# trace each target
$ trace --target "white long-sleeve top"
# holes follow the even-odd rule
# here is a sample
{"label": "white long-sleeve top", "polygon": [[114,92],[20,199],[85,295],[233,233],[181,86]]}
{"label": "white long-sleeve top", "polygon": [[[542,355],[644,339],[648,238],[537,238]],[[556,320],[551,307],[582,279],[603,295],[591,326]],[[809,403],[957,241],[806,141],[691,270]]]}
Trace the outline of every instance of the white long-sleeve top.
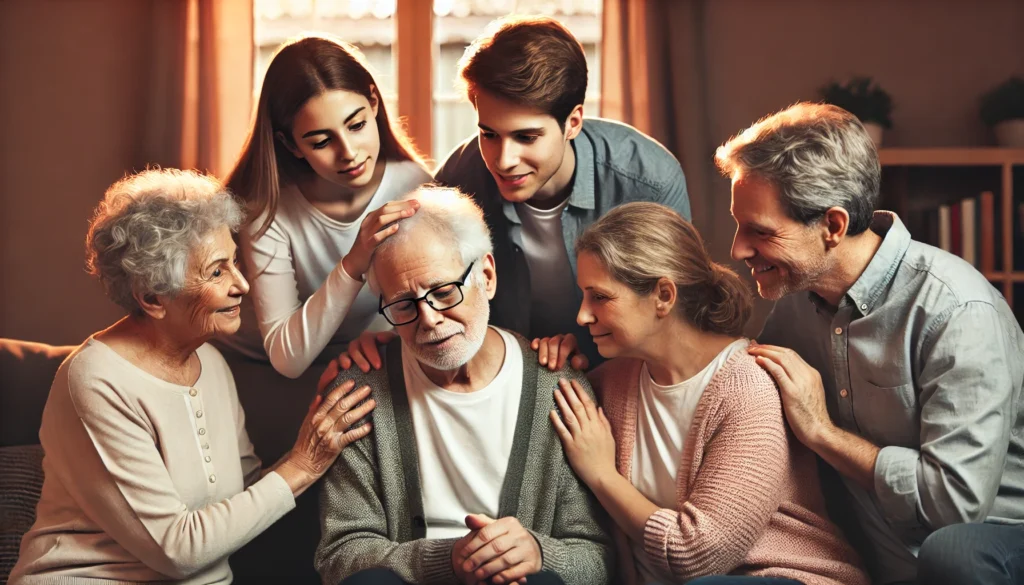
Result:
{"label": "white long-sleeve top", "polygon": [[378,189],[362,214],[351,223],[340,222],[325,215],[308,202],[295,187],[282,188],[277,212],[267,231],[257,239],[252,238],[263,222],[262,217],[252,222],[242,236],[242,254],[250,279],[251,290],[243,302],[242,325],[238,333],[222,342],[251,357],[269,359],[274,368],[283,375],[297,379],[329,345],[335,353],[368,328],[377,316],[378,300],[363,283],[347,274],[340,263],[356,241],[361,223],[366,215],[431,180],[430,175],[417,163],[409,161],[388,161]]}
{"label": "white long-sleeve top", "polygon": [[55,376],[42,417],[40,433],[45,477],[34,526],[23,537],[18,562],[11,575],[11,584],[172,582],[184,585],[228,583],[232,577],[227,557],[267,528],[295,506],[292,492],[282,477],[273,471],[260,478],[261,464],[246,433],[244,416],[230,369],[215,348],[205,344],[197,350],[202,373],[192,386],[173,385],[148,373],[92,337],[66,359]]}

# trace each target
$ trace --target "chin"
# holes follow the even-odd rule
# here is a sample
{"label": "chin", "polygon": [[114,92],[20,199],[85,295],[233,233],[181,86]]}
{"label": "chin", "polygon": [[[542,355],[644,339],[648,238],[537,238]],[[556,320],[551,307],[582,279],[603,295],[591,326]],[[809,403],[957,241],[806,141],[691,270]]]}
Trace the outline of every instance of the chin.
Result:
{"label": "chin", "polygon": [[611,336],[603,337],[601,342],[594,341],[598,351],[598,352],[603,358],[610,359],[621,356],[621,349],[611,340]]}

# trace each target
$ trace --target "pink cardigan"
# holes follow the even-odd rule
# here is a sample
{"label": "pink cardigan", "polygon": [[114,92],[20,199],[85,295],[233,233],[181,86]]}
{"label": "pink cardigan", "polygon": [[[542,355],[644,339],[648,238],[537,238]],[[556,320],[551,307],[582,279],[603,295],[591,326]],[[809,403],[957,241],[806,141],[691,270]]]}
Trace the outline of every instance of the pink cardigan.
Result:
{"label": "pink cardigan", "polygon": [[[744,350],[732,356],[713,378],[699,400],[677,473],[677,509],[660,509],[647,520],[644,535],[644,550],[660,577],[679,583],[704,575],[729,574],[792,578],[808,585],[869,584],[858,557],[826,515],[814,454],[788,433],[778,393],[771,377]],[[618,473],[629,479],[636,435],[639,382],[642,360],[617,358],[602,365],[589,378],[612,425],[617,450]],[[618,530],[617,543],[623,582],[631,584],[640,581],[626,535]]]}

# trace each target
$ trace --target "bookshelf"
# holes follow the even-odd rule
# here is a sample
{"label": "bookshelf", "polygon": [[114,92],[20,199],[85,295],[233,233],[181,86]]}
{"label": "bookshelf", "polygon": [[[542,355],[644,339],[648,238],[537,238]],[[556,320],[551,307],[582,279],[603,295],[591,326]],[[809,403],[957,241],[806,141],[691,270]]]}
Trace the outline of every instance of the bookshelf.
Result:
{"label": "bookshelf", "polygon": [[[905,219],[910,211],[931,205],[947,204],[957,198],[974,197],[987,190],[995,195],[995,217],[1000,233],[980,233],[979,238],[999,238],[994,244],[1001,252],[1001,260],[993,270],[983,271],[985,277],[1001,291],[1020,321],[1024,321],[1024,258],[1014,258],[1015,237],[1024,227],[1017,225],[1016,210],[1024,200],[1024,149],[1014,149],[981,147],[977,148],[883,148],[878,151],[883,171],[882,206],[892,209]],[[1016,187],[1020,193],[1014,197],[1015,178],[1020,184]]]}

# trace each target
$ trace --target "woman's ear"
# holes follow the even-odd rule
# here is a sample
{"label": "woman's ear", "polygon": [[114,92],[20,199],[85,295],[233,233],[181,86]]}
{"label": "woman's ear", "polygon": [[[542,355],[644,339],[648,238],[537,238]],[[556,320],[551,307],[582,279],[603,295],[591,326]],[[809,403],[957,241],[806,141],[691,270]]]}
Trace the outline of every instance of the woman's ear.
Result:
{"label": "woman's ear", "polygon": [[674,282],[666,277],[662,277],[657,282],[654,290],[656,315],[659,317],[666,317],[671,313],[677,300],[677,288]]}
{"label": "woman's ear", "polygon": [[378,113],[379,101],[379,93],[377,87],[371,83],[370,88],[370,95],[369,102],[371,110],[373,117],[376,117]]}
{"label": "woman's ear", "polygon": [[280,131],[275,131],[274,135],[276,140],[280,142],[287,149],[297,158],[301,159],[305,158],[301,151],[297,149],[293,142]]}
{"label": "woman's ear", "polygon": [[163,298],[159,295],[151,293],[144,293],[133,289],[133,297],[140,308],[145,314],[154,319],[163,319],[166,315],[166,309]]}

